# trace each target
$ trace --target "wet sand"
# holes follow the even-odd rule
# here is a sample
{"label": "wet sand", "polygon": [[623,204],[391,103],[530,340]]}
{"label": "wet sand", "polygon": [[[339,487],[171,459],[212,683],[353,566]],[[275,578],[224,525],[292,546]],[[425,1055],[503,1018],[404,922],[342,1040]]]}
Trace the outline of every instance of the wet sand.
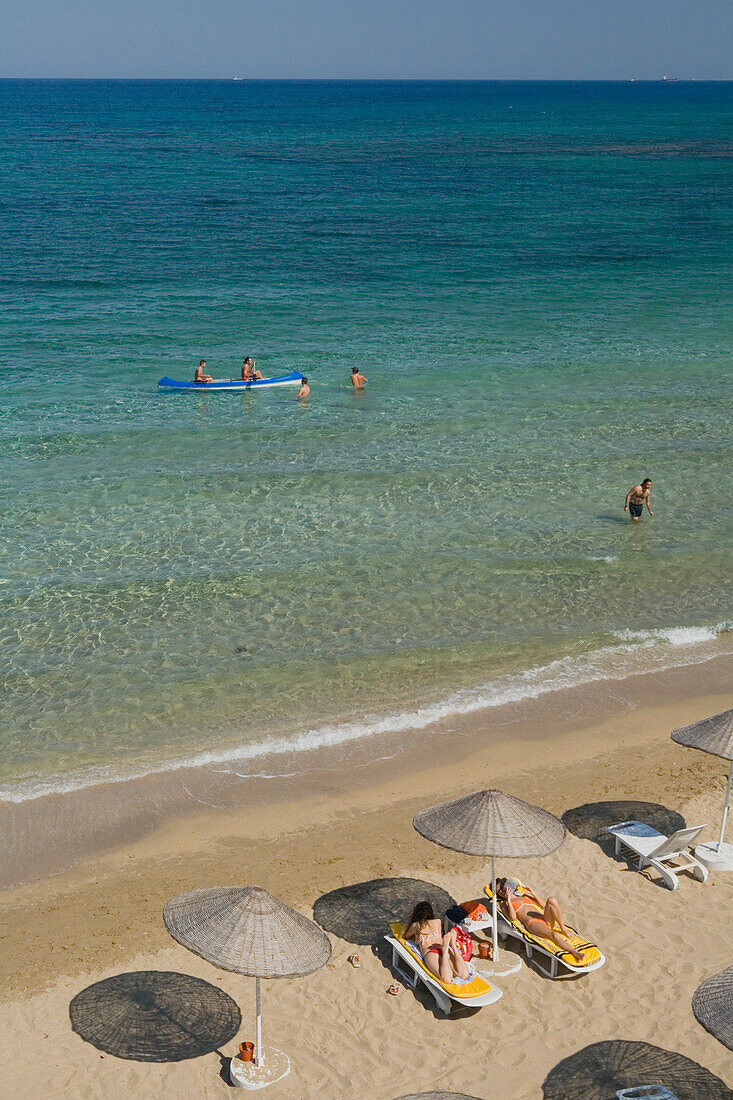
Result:
{"label": "wet sand", "polygon": [[555,760],[558,738],[628,712],[642,704],[673,703],[693,695],[721,693],[730,686],[733,661],[728,638],[723,637],[718,657],[695,664],[615,679],[604,679],[461,715],[457,713],[423,727],[382,734],[326,748],[229,765],[212,764],[181,768],[15,803],[0,802],[0,833],[4,841],[0,857],[0,889],[33,882],[68,870],[89,859],[137,841],[177,820],[234,810],[253,811],[314,798],[344,799],[357,790],[404,778],[410,781],[414,771],[441,761],[467,760],[484,750],[496,750],[499,759],[516,757],[516,743],[533,742],[532,754],[546,752]]}

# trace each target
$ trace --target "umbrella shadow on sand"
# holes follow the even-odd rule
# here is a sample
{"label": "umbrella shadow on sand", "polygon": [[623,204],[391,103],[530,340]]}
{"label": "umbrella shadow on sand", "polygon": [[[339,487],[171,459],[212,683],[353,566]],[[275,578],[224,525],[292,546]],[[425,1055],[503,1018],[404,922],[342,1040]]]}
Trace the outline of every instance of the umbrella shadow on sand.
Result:
{"label": "umbrella shadow on sand", "polygon": [[686,826],[685,818],[675,811],[669,809],[662,805],[649,802],[628,800],[613,800],[585,804],[568,810],[562,816],[562,821],[568,832],[580,838],[595,841],[606,854],[614,855],[614,838],[605,832],[606,827],[630,820],[637,820],[656,829],[663,834],[669,836]]}
{"label": "umbrella shadow on sand", "polygon": [[[416,903],[428,900],[436,915],[442,918],[446,910],[455,904],[455,900],[444,890],[434,884],[420,880],[399,877],[371,880],[342,887],[321,896],[314,904],[314,919],[325,930],[352,944],[371,947],[372,952],[388,971],[392,966],[392,950],[383,937],[388,933],[391,922],[406,922]],[[419,983],[416,989],[409,991],[423,1006],[441,1020],[446,1019],[436,1008],[432,995]],[[479,1009],[466,1007],[452,1011],[450,1019],[458,1019],[475,1014]]]}
{"label": "umbrella shadow on sand", "polygon": [[680,1054],[642,1042],[614,1040],[589,1045],[559,1063],[547,1076],[542,1087],[543,1100],[612,1100],[617,1090],[652,1084],[665,1085],[680,1100],[730,1100],[731,1091],[725,1083],[698,1063]]}
{"label": "umbrella shadow on sand", "polygon": [[429,900],[437,916],[442,917],[446,909],[456,903],[446,891],[435,885],[421,880],[399,877],[372,880],[342,887],[319,897],[313,907],[314,919],[323,929],[350,943],[363,946],[376,945],[389,930],[390,922],[406,922],[416,903]]}
{"label": "umbrella shadow on sand", "polygon": [[236,1002],[222,990],[196,977],[175,972],[141,971],[120,974],[93,984],[76,995],[70,1003],[69,1011],[72,1030],[96,1048],[119,1058],[148,1062],[177,1062],[215,1052],[223,1059],[220,1047],[230,1041],[241,1028],[241,1014]]}

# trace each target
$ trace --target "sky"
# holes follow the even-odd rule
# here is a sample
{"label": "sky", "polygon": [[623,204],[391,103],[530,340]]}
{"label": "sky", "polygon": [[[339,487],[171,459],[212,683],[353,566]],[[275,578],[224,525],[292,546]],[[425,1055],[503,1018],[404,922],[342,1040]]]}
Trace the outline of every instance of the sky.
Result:
{"label": "sky", "polygon": [[265,78],[354,79],[655,79],[667,74],[683,79],[733,79],[733,0],[30,0],[0,0],[0,77]]}

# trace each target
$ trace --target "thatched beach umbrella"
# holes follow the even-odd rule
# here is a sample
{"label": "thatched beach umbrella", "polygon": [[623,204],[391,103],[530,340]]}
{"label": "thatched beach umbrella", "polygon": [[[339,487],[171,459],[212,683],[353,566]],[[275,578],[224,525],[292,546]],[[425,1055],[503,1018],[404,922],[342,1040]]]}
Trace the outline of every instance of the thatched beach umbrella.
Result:
{"label": "thatched beach umbrella", "polygon": [[733,870],[733,844],[724,844],[724,838],[733,781],[733,708],[688,726],[674,730],[670,736],[677,743],[718,756],[730,762],[724,799],[723,811],[719,836],[717,843],[710,842],[699,845],[695,850],[696,856],[712,870],[722,871]]}
{"label": "thatched beach umbrella", "polygon": [[[548,812],[496,789],[481,791],[422,811],[413,818],[414,828],[426,838],[444,847],[457,851],[491,858],[492,890],[492,935],[495,966],[498,958],[498,933],[495,858],[522,858],[544,856],[556,850],[564,840],[565,829],[561,821]],[[507,974],[520,967],[520,962],[499,972],[495,967],[493,974]]]}
{"label": "thatched beach umbrella", "polygon": [[[166,904],[163,915],[166,928],[178,943],[220,968],[256,978],[256,1042],[253,1065],[259,1068],[264,1064],[261,1036],[261,1004],[260,979],[304,976],[322,968],[331,958],[331,945],[325,933],[312,921],[257,886],[203,888],[180,894]],[[289,1064],[280,1077],[288,1072]]]}
{"label": "thatched beach umbrella", "polygon": [[702,982],[693,996],[692,1005],[693,1013],[700,1024],[726,1047],[733,1051],[733,965]]}

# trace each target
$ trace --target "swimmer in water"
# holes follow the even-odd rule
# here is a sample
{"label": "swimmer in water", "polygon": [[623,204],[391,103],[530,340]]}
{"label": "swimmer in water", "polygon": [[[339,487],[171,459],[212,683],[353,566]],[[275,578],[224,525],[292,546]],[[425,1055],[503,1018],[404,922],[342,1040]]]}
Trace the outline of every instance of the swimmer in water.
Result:
{"label": "swimmer in water", "polygon": [[302,377],[301,385],[297,394],[298,398],[307,398],[310,394],[310,389],[307,377]]}
{"label": "swimmer in water", "polygon": [[351,371],[351,382],[354,388],[358,390],[363,389],[367,383],[367,379],[359,371],[355,366]]}

